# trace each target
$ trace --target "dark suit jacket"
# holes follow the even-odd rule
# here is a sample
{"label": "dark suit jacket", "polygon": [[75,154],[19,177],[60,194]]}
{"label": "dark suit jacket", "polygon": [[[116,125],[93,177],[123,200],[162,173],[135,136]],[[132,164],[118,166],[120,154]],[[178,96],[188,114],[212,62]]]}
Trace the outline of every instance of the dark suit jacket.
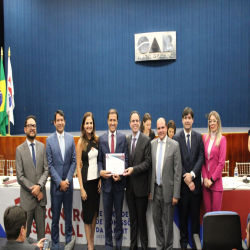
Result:
{"label": "dark suit jacket", "polygon": [[25,243],[16,241],[7,241],[5,246],[0,246],[0,250],[16,250],[14,249],[19,250],[39,250],[39,248],[35,245]]}
{"label": "dark suit jacket", "polygon": [[134,156],[132,159],[131,155],[131,144],[132,136],[131,134],[128,138],[127,136],[128,151],[129,167],[133,167],[133,172],[130,177],[129,175],[126,180],[127,184],[126,193],[127,191],[130,195],[133,189],[135,195],[138,197],[143,197],[148,195],[150,191],[150,187],[151,169],[152,165],[151,164],[151,141],[149,137],[142,133],[140,133],[136,146]]}
{"label": "dark suit jacket", "polygon": [[[39,203],[41,206],[46,206],[47,203],[45,186],[49,172],[47,161],[45,148],[44,144],[36,140],[36,168],[35,168],[28,145],[26,140],[22,144],[17,147],[16,152],[16,158],[15,160],[16,164],[17,180],[20,185],[20,205],[27,211],[34,210]],[[31,193],[30,187],[38,184],[42,187],[43,199],[39,202],[36,197],[34,197]]]}
{"label": "dark suit jacket", "polygon": [[[46,151],[47,157],[51,178],[51,183],[50,194],[53,196],[57,196],[65,194],[63,193],[69,194],[73,193],[73,177],[76,166],[76,155],[74,137],[70,134],[65,132],[64,140],[65,138],[65,153],[64,162],[63,160],[58,139],[56,131],[46,139]],[[61,181],[68,179],[70,183],[70,185],[66,192],[60,191],[60,185]]]}
{"label": "dark suit jacket", "polygon": [[[195,185],[195,191],[192,193],[196,194],[201,193],[202,189],[201,182],[201,169],[204,162],[204,145],[203,143],[201,134],[193,130],[191,130],[191,145],[190,156],[189,156],[185,137],[184,130],[183,130],[178,133],[174,135],[173,139],[177,141],[179,144],[181,153],[182,165],[182,176],[185,174],[185,173],[189,173],[193,171],[197,177],[193,180]],[[189,187],[185,184],[184,179],[183,177],[182,178],[181,190],[181,194],[183,193],[187,193],[190,191]]]}
{"label": "dark suit jacket", "polygon": [[[108,138],[109,131],[107,131],[107,132],[100,136],[99,139],[98,160],[98,166],[99,172],[102,170],[106,170],[106,154],[110,153]],[[115,153],[124,153],[125,155],[125,168],[129,167],[128,166],[128,158],[127,145],[126,136],[120,132],[116,131],[116,142]],[[102,182],[102,183],[101,187],[104,192],[108,193],[111,191],[112,183],[112,176],[107,179],[101,178]],[[117,191],[121,191],[125,189],[126,185],[126,181],[125,177],[121,176],[121,181],[119,181],[115,182],[115,186]]]}
{"label": "dark suit jacket", "polygon": [[149,136],[149,137],[151,141],[155,139],[155,134],[153,130],[151,130]]}

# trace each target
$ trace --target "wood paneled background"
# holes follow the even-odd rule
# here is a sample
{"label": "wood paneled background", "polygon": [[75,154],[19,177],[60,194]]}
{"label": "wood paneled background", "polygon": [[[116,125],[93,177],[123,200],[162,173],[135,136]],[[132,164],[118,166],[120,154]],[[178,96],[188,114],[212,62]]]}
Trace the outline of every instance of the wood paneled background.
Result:
{"label": "wood paneled background", "polygon": [[[233,176],[234,168],[236,164],[236,162],[248,162],[250,158],[250,154],[248,150],[247,144],[248,140],[248,133],[224,133],[226,134],[222,134],[226,137],[227,141],[227,153],[226,160],[230,160],[230,176]],[[14,160],[15,158],[15,153],[17,146],[24,142],[26,138],[25,136],[14,136],[10,137],[0,137],[0,155],[3,155],[5,160]],[[37,136],[37,140],[45,144],[46,146],[46,142],[47,136]],[[77,146],[77,144],[79,137],[74,137],[75,142]],[[6,166],[5,168],[5,173],[7,173]]]}

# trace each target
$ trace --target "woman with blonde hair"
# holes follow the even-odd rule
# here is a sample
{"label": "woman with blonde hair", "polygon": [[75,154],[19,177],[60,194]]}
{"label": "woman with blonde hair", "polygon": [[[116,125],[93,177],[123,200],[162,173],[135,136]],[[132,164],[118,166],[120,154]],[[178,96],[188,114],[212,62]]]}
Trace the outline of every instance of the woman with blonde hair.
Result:
{"label": "woman with blonde hair", "polygon": [[[82,212],[88,249],[93,250],[94,248],[94,237],[96,222],[99,212],[99,206],[101,186],[101,182],[99,174],[97,162],[98,152],[98,138],[95,133],[95,123],[93,115],[90,111],[84,114],[83,119],[81,125],[81,135],[78,141],[76,153],[77,161],[77,171],[81,193],[82,205]],[[81,167],[81,160],[82,162],[82,170]]]}
{"label": "woman with blonde hair", "polygon": [[206,212],[217,211],[221,210],[223,192],[222,173],[225,162],[226,154],[226,138],[222,135],[222,131],[221,120],[219,114],[215,111],[211,111],[208,117],[208,133],[203,136],[203,140],[205,153],[205,161],[202,167],[203,187],[203,196],[204,204]]}
{"label": "woman with blonde hair", "polygon": [[149,113],[145,113],[143,117],[142,122],[140,128],[140,132],[142,132],[143,133],[149,137],[151,141],[155,138],[155,134],[153,130],[151,128],[152,119],[150,114]]}

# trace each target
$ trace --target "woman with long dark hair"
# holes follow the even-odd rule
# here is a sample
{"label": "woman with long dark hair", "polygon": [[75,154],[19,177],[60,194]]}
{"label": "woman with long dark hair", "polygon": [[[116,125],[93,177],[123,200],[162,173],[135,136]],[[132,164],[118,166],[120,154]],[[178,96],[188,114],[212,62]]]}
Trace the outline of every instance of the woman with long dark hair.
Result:
{"label": "woman with long dark hair", "polygon": [[[94,250],[94,236],[96,224],[96,220],[98,216],[99,212],[99,206],[101,186],[101,182],[99,174],[97,162],[98,152],[98,138],[95,133],[95,123],[93,115],[90,111],[84,114],[83,119],[81,125],[81,135],[78,141],[76,153],[77,159],[77,172],[80,186],[82,203],[82,211],[86,237],[87,241],[87,245],[89,250]],[[81,167],[81,160],[82,162],[82,170]]]}
{"label": "woman with long dark hair", "polygon": [[149,137],[150,137],[151,141],[155,138],[155,134],[153,130],[151,128],[152,119],[150,114],[149,113],[145,113],[145,115],[143,117],[142,122],[140,128],[140,132],[144,133],[145,134]]}

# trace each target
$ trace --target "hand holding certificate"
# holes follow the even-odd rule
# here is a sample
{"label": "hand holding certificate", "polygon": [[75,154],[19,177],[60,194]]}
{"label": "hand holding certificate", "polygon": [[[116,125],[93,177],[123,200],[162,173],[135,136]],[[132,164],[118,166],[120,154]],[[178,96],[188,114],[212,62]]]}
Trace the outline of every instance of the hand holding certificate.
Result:
{"label": "hand holding certificate", "polygon": [[110,171],[112,176],[114,174],[119,175],[123,175],[125,168],[125,154],[123,153],[115,153],[111,154],[106,154],[106,171]]}

